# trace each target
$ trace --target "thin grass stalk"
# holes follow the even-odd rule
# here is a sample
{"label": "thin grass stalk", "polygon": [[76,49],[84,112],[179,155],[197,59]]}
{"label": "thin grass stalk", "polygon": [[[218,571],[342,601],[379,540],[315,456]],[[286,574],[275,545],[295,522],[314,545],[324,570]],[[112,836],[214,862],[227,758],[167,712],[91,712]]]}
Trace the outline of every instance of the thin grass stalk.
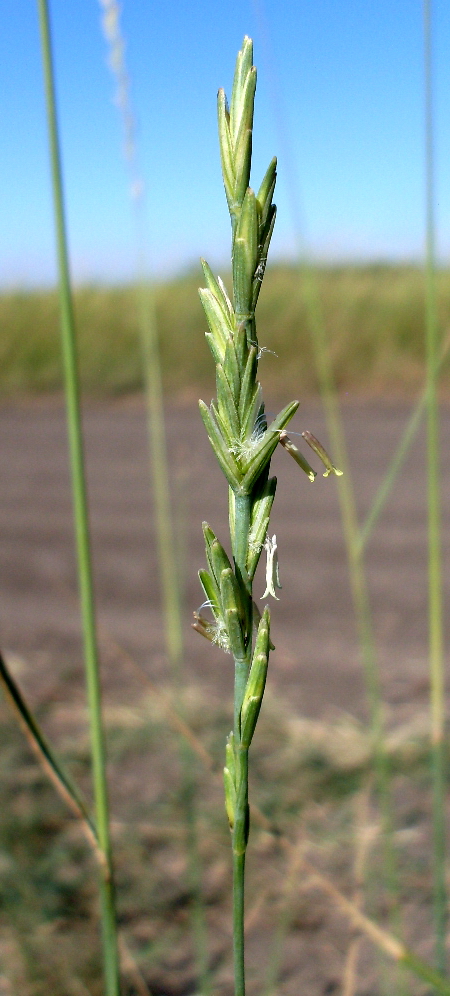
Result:
{"label": "thin grass stalk", "polygon": [[377,491],[374,499],[364,521],[359,530],[357,543],[358,553],[362,555],[371,538],[372,533],[401,469],[424,416],[427,405],[428,390],[426,387],[410,417],[384,477]]}
{"label": "thin grass stalk", "polygon": [[[179,584],[171,506],[161,367],[153,290],[144,278],[142,256],[138,286],[139,320],[147,411],[147,426],[149,443],[152,490],[154,500],[160,583],[164,618],[164,631],[167,654],[175,684],[180,686],[183,646]],[[136,204],[136,214],[140,210]]]}
{"label": "thin grass stalk", "polygon": [[109,823],[109,813],[99,671],[87,501],[80,409],[75,326],[68,259],[54,81],[48,6],[46,0],[38,0],[51,164],[58,262],[62,344],[67,417],[78,564],[88,704],[90,721],[91,746],[97,833],[100,847],[105,857],[100,883],[105,989],[107,996],[119,996],[120,984],[113,873]]}
{"label": "thin grass stalk", "polygon": [[351,587],[365,676],[370,711],[373,742],[376,754],[380,751],[384,735],[383,706],[372,628],[371,614],[364,563],[359,541],[359,529],[354,491],[338,397],[335,386],[326,332],[320,309],[313,273],[306,263],[301,263],[300,267],[308,320],[315,358],[321,396],[324,406],[330,441],[338,463],[345,473],[338,483],[338,491]]}
{"label": "thin grass stalk", "polygon": [[104,856],[99,847],[97,830],[82,794],[69,774],[65,769],[39,725],[13,677],[2,654],[0,652],[0,684],[3,688],[3,692],[30,746],[46,774],[67,806],[80,821],[87,838],[100,864],[104,864]]}
{"label": "thin grass stalk", "polygon": [[169,661],[175,673],[179,669],[183,654],[182,630],[177,563],[173,535],[162,381],[154,292],[147,273],[147,229],[145,203],[145,188],[138,157],[135,117],[131,100],[129,76],[125,62],[125,46],[120,21],[121,9],[116,0],[99,0],[102,11],[102,29],[109,47],[109,64],[116,83],[115,101],[120,111],[124,137],[124,155],[127,169],[133,214],[136,252],[136,280],[139,330],[142,350],[144,382],[147,406],[147,421],[150,463],[155,510],[159,568],[164,618],[164,630]]}
{"label": "thin grass stalk", "polygon": [[[378,489],[371,506],[359,531],[358,548],[362,553],[370,539],[371,535],[401,469],[427,409],[428,395],[428,383],[425,387],[416,405],[404,430],[396,450],[387,469],[385,476]],[[450,344],[450,336],[447,336],[435,367],[435,378],[440,373],[447,357]]]}
{"label": "thin grass stalk", "polygon": [[[116,101],[121,113],[124,136],[124,150],[130,186],[136,247],[136,282],[139,332],[140,336],[146,404],[149,459],[155,514],[157,548],[166,651],[176,695],[176,707],[183,714],[182,691],[183,639],[179,568],[172,516],[162,377],[154,289],[147,272],[147,227],[145,205],[145,186],[139,163],[134,112],[131,99],[129,77],[125,61],[125,47],[120,21],[121,9],[116,0],[99,0],[103,11],[102,28],[110,49],[109,63],[116,82]],[[197,812],[194,756],[186,738],[179,736],[182,804],[186,827],[186,839],[188,858],[188,884],[191,897],[190,914],[197,973],[202,996],[211,996],[211,981],[208,962],[207,928],[201,890],[201,868],[197,832]]]}
{"label": "thin grass stalk", "polygon": [[432,49],[432,0],[424,0],[423,12],[424,30],[425,139],[426,185],[426,347],[427,369],[427,454],[428,476],[428,581],[429,647],[433,805],[434,916],[435,934],[435,966],[442,975],[446,972],[447,893],[445,867],[445,759],[444,736],[445,704],[443,645],[440,482],[439,417],[436,370],[439,345],[436,292],[434,193],[434,148]]}

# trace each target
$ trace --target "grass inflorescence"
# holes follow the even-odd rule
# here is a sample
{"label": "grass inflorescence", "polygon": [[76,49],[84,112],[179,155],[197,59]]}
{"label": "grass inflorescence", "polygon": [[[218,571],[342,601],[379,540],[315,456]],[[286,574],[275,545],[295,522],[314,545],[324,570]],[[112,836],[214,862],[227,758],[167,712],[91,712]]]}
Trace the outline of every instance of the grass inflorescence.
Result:
{"label": "grass inflorescence", "polygon": [[[262,598],[277,598],[276,589],[280,589],[276,535],[270,536],[269,523],[278,480],[270,475],[271,458],[280,442],[313,483],[315,472],[284,431],[299,407],[299,401],[290,401],[274,418],[267,415],[257,366],[266,348],[259,343],[255,313],[263,281],[276,215],[273,199],[277,176],[277,160],[273,157],[256,193],[250,185],[254,105],[256,82],[252,41],[246,36],[237,58],[230,104],[222,88],[218,94],[218,126],[223,180],[231,223],[231,298],[221,278],[215,277],[206,261],[201,261],[206,285],[198,290],[207,321],[206,339],[215,365],[216,398],[209,406],[199,401],[203,423],[218,464],[228,483],[231,559],[208,523],[203,523],[207,568],[198,573],[213,623],[194,612],[194,628],[211,642],[217,642],[234,659],[234,724],[226,740],[224,773],[225,805],[231,836],[233,872],[233,943],[235,996],[246,996],[244,909],[245,905],[245,863],[250,824],[248,791],[249,753],[264,695],[270,652],[274,647],[270,637],[271,615],[268,603],[260,610],[253,598],[253,581],[262,552],[266,552],[266,588]],[[341,475],[316,437],[307,430],[302,436],[325,466],[324,476]]]}

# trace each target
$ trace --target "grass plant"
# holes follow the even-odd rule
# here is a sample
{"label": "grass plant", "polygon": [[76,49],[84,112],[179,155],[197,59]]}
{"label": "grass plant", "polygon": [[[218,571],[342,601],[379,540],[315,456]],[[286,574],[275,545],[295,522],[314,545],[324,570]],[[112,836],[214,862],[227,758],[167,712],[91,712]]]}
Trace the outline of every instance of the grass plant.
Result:
{"label": "grass plant", "polygon": [[109,996],[119,996],[120,988],[113,871],[110,835],[106,764],[102,718],[100,681],[88,515],[79,396],[75,327],[67,248],[57,120],[49,16],[46,0],[39,0],[38,5],[40,24],[51,164],[58,262],[62,340],[68,429],[78,561],[79,583],[84,642],[87,693],[89,705],[93,778],[96,813],[96,830],[102,857],[100,869],[100,889],[104,960],[105,993]]}
{"label": "grass plant", "polygon": [[[279,587],[276,536],[269,537],[269,522],[277,481],[269,476],[271,456],[280,441],[313,482],[316,474],[284,432],[298,407],[298,401],[289,403],[268,426],[261,387],[257,379],[258,361],[261,354],[256,332],[255,311],[264,276],[276,212],[272,199],[276,182],[276,160],[272,159],[256,196],[250,185],[253,119],[256,78],[251,40],[246,37],[237,58],[230,106],[223,90],[219,90],[218,101],[219,138],[223,178],[231,222],[233,302],[229,297],[221,278],[216,279],[205,260],[202,264],[207,287],[199,290],[208,325],[207,340],[215,363],[217,400],[208,408],[201,400],[200,410],[208,437],[229,488],[229,518],[232,562],[208,523],[203,523],[208,571],[200,570],[199,577],[213,621],[196,612],[194,628],[233,657],[235,670],[234,726],[227,740],[224,774],[226,809],[232,837],[233,871],[233,935],[235,996],[245,996],[244,915],[245,863],[249,828],[248,777],[248,755],[263,698],[270,650],[270,612],[267,605],[261,614],[252,597],[253,578],[263,549],[267,556],[265,597],[278,598],[275,590]],[[324,462],[326,475],[339,473],[315,438],[309,432],[304,438]]]}

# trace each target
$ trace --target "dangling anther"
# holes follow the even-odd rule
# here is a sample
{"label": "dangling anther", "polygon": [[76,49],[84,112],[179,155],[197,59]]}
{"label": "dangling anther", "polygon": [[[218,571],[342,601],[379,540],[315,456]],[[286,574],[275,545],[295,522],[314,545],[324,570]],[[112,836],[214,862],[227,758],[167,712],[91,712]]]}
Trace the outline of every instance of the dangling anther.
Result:
{"label": "dangling anther", "polygon": [[327,477],[332,474],[339,476],[343,476],[343,472],[334,466],[327,452],[323,446],[312,433],[306,430],[302,432],[302,436],[308,444],[322,461],[326,469],[323,476]]}
{"label": "dangling anther", "polygon": [[296,462],[307,475],[310,481],[313,482],[316,476],[316,473],[292,441],[285,430],[281,430],[279,437],[279,441],[284,448],[293,458]]}

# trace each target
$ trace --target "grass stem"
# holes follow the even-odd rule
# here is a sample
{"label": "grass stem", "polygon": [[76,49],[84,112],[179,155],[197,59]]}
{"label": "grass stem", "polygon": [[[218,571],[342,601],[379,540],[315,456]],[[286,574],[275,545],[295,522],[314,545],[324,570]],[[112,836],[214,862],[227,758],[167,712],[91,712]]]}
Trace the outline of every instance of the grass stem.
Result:
{"label": "grass stem", "polygon": [[233,944],[234,966],[234,996],[245,996],[245,967],[244,926],[244,895],[245,873],[245,860],[246,856],[245,852],[240,854],[233,852]]}
{"label": "grass stem", "polygon": [[105,989],[107,996],[119,996],[120,989],[112,858],[109,827],[109,815],[104,740],[101,707],[101,696],[89,530],[80,408],[75,326],[68,258],[59,145],[48,4],[45,0],[38,0],[52,177],[58,262],[62,344],[69,443],[76,536],[88,703],[89,709],[94,790],[98,839],[105,861],[100,881],[101,915],[102,919]]}

